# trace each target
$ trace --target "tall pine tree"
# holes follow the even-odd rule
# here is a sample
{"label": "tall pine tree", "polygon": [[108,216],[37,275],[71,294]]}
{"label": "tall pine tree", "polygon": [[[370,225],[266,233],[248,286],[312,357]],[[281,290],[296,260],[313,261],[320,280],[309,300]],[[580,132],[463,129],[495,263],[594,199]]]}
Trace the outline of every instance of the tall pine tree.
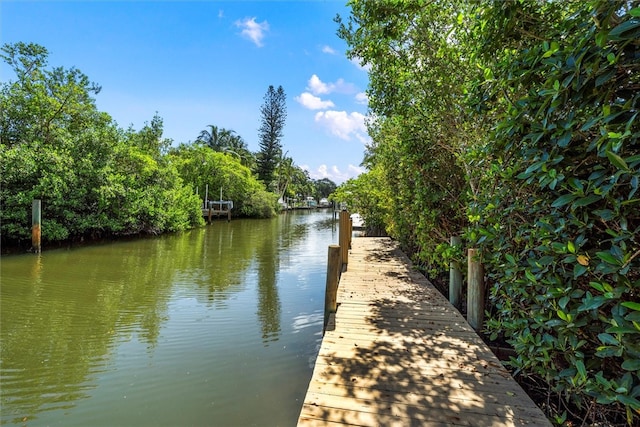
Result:
{"label": "tall pine tree", "polygon": [[269,188],[270,188],[274,178],[274,172],[282,156],[282,146],[281,141],[286,118],[286,96],[284,90],[280,85],[277,90],[271,84],[264,98],[264,102],[261,108],[262,123],[259,129],[260,147],[257,162],[257,171],[259,179]]}

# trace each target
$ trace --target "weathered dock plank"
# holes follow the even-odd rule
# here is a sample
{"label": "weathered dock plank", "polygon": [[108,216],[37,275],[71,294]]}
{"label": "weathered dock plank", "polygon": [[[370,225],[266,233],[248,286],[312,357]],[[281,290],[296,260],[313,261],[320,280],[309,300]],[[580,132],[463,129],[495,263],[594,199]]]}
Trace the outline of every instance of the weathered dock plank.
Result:
{"label": "weathered dock plank", "polygon": [[550,426],[549,421],[511,376],[459,312],[419,273],[413,270],[410,262],[391,239],[384,238],[355,238],[352,242],[348,270],[342,274],[338,291],[338,311],[329,321],[298,422],[298,426],[492,426]]}

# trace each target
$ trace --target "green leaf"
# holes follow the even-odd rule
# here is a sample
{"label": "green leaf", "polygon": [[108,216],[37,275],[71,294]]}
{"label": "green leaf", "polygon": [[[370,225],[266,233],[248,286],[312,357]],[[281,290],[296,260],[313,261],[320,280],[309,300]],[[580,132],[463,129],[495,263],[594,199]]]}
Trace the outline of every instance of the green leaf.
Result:
{"label": "green leaf", "polygon": [[556,257],[548,255],[542,257],[536,262],[541,266],[546,266],[550,265],[554,263],[556,259]]}
{"label": "green leaf", "polygon": [[624,316],[624,319],[631,322],[640,322],[640,311],[632,311],[630,312]]}
{"label": "green leaf", "polygon": [[578,372],[582,378],[582,379],[586,379],[587,373],[584,363],[582,360],[577,360],[575,364]]}
{"label": "green leaf", "polygon": [[614,212],[608,209],[603,209],[605,210],[597,210],[593,211],[594,214],[600,217],[603,221],[608,221],[614,218]]}
{"label": "green leaf", "polygon": [[630,20],[623,22],[614,28],[610,31],[608,36],[610,40],[620,40],[633,37],[633,34],[628,34],[623,37],[623,34],[627,33],[631,31],[640,27],[640,20],[636,19],[630,19]]}
{"label": "green leaf", "polygon": [[640,17],[640,7],[636,7],[638,8],[634,8],[629,11],[629,14],[634,17]]}
{"label": "green leaf", "polygon": [[581,207],[583,207],[593,203],[602,199],[601,195],[597,195],[593,194],[586,197],[581,198],[577,200],[572,204],[572,208]]}
{"label": "green leaf", "polygon": [[608,71],[608,72],[597,77],[595,83],[596,87],[598,87],[606,83],[610,80],[616,75],[617,71],[617,70],[613,69]]}
{"label": "green leaf", "polygon": [[566,368],[559,372],[559,374],[558,374],[560,378],[573,377],[576,373],[576,369],[573,367],[568,367],[570,368]]}
{"label": "green leaf", "polygon": [[628,200],[621,202],[621,205],[624,206],[630,204],[635,204],[639,202],[640,202],[640,199],[630,199],[632,200]]}
{"label": "green leaf", "polygon": [[539,161],[532,164],[525,170],[524,174],[529,174],[541,168],[546,162],[547,161]]}
{"label": "green leaf", "polygon": [[617,400],[625,405],[629,406],[633,409],[637,411],[640,410],[640,401],[634,398],[624,395],[617,395],[616,398]]}
{"label": "green leaf", "polygon": [[573,241],[568,241],[567,244],[567,248],[569,252],[574,254],[576,253],[576,249],[575,245]]}
{"label": "green leaf", "polygon": [[573,275],[574,279],[575,279],[584,274],[588,269],[587,267],[577,263],[574,266]]}
{"label": "green leaf", "polygon": [[566,306],[570,300],[570,297],[568,296],[564,296],[559,300],[558,304],[560,307],[560,308],[564,310],[566,307]]}
{"label": "green leaf", "polygon": [[640,311],[640,303],[634,302],[622,302],[621,305],[627,308],[629,308],[633,310]]}
{"label": "green leaf", "polygon": [[581,194],[583,194],[584,190],[584,186],[581,180],[574,177],[571,177],[566,180],[570,187],[576,190]]}
{"label": "green leaf", "polygon": [[531,271],[527,270],[525,270],[525,275],[529,281],[533,283],[537,283],[537,279],[536,278]]}
{"label": "green leaf", "polygon": [[599,346],[596,351],[595,355],[602,358],[618,356],[622,353],[622,348],[618,346],[615,347],[611,346]]}
{"label": "green leaf", "polygon": [[637,334],[640,332],[634,328],[633,328],[626,326],[614,326],[606,329],[607,334],[608,333],[621,334]]}
{"label": "green leaf", "polygon": [[613,256],[610,252],[602,251],[596,253],[596,256],[601,259],[601,260],[610,264],[617,265],[622,265],[622,262]]}
{"label": "green leaf", "polygon": [[623,158],[612,152],[608,150],[607,149],[606,154],[611,163],[619,169],[625,170],[629,171],[629,167]]}
{"label": "green leaf", "polygon": [[612,345],[616,346],[620,344],[620,342],[611,335],[606,333],[601,333],[597,335],[599,336],[598,337],[601,342],[606,345]]}
{"label": "green leaf", "polygon": [[599,116],[595,116],[591,118],[591,119],[581,126],[580,131],[585,131],[589,129],[600,120],[600,117]]}
{"label": "green leaf", "polygon": [[571,140],[572,136],[572,132],[568,131],[562,134],[562,135],[557,141],[558,146],[563,148],[567,146]]}
{"label": "green leaf", "polygon": [[589,311],[598,308],[604,304],[609,300],[602,296],[590,296],[592,297],[587,297],[583,299],[583,303],[578,307],[578,312]]}
{"label": "green leaf", "polygon": [[566,194],[557,198],[551,205],[552,207],[557,208],[565,205],[570,203],[577,198],[577,196],[573,194]]}
{"label": "green leaf", "polygon": [[640,359],[627,359],[622,363],[621,367],[626,370],[631,371],[636,371],[640,370]]}

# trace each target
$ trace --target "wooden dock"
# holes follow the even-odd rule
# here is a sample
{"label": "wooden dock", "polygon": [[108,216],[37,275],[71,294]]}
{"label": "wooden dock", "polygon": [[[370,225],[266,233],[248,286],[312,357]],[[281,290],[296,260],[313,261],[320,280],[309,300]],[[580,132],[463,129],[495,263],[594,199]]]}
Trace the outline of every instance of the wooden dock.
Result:
{"label": "wooden dock", "polygon": [[337,313],[329,320],[298,422],[298,426],[472,426],[476,427],[519,426],[552,426],[548,420],[454,307],[419,273],[412,269],[411,263],[390,238],[353,238],[347,271],[343,273],[339,284]]}
{"label": "wooden dock", "polygon": [[233,201],[228,201],[221,200],[219,201],[209,201],[204,203],[205,206],[209,206],[208,208],[204,207],[202,209],[202,217],[208,218],[208,222],[211,223],[212,218],[215,214],[215,217],[226,216],[228,221],[232,220],[231,219],[231,211],[233,208]]}

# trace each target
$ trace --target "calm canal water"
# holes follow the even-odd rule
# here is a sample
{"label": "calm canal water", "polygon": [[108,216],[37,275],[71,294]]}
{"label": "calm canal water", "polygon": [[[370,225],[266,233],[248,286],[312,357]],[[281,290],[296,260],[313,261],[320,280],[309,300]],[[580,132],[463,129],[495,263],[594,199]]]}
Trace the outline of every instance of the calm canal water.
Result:
{"label": "calm canal water", "polygon": [[285,213],[272,220],[249,220],[219,221],[207,227],[175,235],[72,249],[5,257],[0,262],[0,355],[1,425],[62,426],[295,426],[321,340],[327,246],[338,240],[330,211]]}

